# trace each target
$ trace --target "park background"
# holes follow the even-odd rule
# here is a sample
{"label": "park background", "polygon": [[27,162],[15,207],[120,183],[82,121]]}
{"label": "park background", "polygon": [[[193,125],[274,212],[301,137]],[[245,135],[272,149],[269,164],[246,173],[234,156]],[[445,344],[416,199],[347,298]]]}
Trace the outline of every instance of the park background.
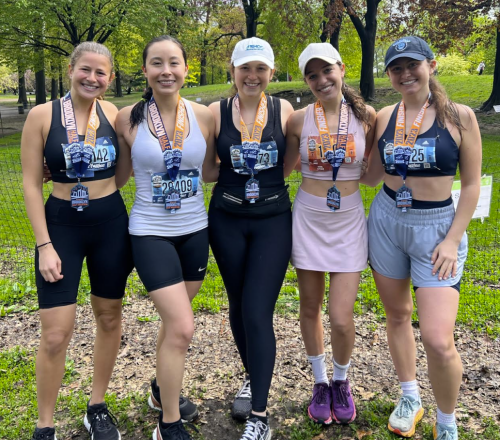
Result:
{"label": "park background", "polygon": [[[181,96],[207,104],[229,95],[229,61],[233,46],[242,38],[255,35],[269,40],[275,49],[277,73],[268,93],[290,100],[296,109],[314,101],[300,77],[296,58],[309,42],[326,41],[338,48],[346,65],[346,78],[377,110],[400,99],[384,76],[383,59],[387,46],[399,36],[416,33],[429,41],[437,56],[439,77],[453,100],[475,108],[483,136],[483,173],[494,176],[490,217],[472,221],[468,231],[470,248],[461,294],[456,341],[464,361],[464,377],[458,412],[462,439],[500,439],[500,295],[499,244],[500,116],[492,108],[500,103],[500,7],[498,1],[345,1],[260,0],[226,1],[101,0],[19,1],[0,0],[0,439],[28,438],[36,419],[34,360],[39,333],[33,263],[34,238],[25,213],[19,155],[20,131],[31,106],[62,96],[68,87],[67,66],[72,47],[85,40],[105,43],[115,55],[116,78],[107,97],[120,108],[138,101],[146,84],[140,70],[142,49],[151,37],[165,33],[177,36],[187,48],[190,72]],[[270,400],[271,422],[276,439],[395,439],[384,427],[398,393],[395,373],[388,353],[382,307],[369,271],[364,271],[356,305],[357,338],[351,375],[359,413],[354,425],[324,429],[309,422],[305,410],[312,385],[311,375],[302,345],[298,323],[298,292],[295,272],[289,268],[276,308],[278,355]],[[227,299],[217,267],[211,256],[206,281],[193,304],[196,314],[196,332],[188,357],[184,392],[200,405],[201,419],[197,426],[203,439],[237,439],[243,430],[229,418],[229,405],[243,376],[227,321]],[[118,418],[123,439],[149,438],[156,419],[147,409],[145,396],[155,367],[154,344],[159,319],[135,273],[130,278],[124,303],[123,340],[108,402]],[[79,296],[78,322],[67,359],[67,370],[56,413],[59,439],[88,437],[79,419],[84,412],[92,369],[93,320],[89,304],[90,287],[84,270]],[[429,411],[414,438],[432,439],[433,405],[416,315],[413,322],[418,346],[419,378],[425,403]],[[129,209],[133,203],[134,179],[121,191]],[[367,211],[376,189],[362,188]],[[300,182],[299,174],[288,179],[293,197]],[[476,69],[481,60],[487,65],[481,77]],[[205,187],[207,202],[211,190]],[[50,183],[43,192],[50,194]],[[325,335],[329,335],[326,318]]]}

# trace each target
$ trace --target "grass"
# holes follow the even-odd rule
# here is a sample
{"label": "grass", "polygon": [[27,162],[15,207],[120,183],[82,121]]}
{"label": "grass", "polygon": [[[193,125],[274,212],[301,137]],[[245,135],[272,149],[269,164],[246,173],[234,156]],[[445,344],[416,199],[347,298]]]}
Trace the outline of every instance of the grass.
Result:
{"label": "grass", "polygon": [[[26,438],[32,432],[37,417],[36,384],[34,359],[36,353],[20,348],[0,352],[0,399],[0,438],[7,440]],[[340,440],[348,438],[354,438],[366,440],[395,440],[399,438],[387,431],[386,424],[389,416],[394,407],[394,403],[385,397],[376,396],[367,401],[358,401],[357,406],[357,420],[349,426],[336,426],[325,428],[311,422],[307,416],[307,401],[298,406],[280,402],[279,413],[284,419],[274,431],[276,437],[294,440],[306,440],[325,439]],[[134,393],[126,393],[118,397],[115,393],[109,393],[105,399],[111,411],[117,418],[123,438],[150,438],[157,415],[148,410],[145,396]],[[79,376],[72,362],[68,358],[62,389],[56,405],[56,414],[57,426],[62,430],[73,435],[86,435],[81,421],[85,412],[88,396],[84,390],[75,390],[72,385]],[[475,433],[459,427],[460,440],[500,440],[500,431],[494,420],[482,418],[478,415],[471,415],[460,421],[460,425],[472,424],[479,427],[479,433]],[[427,413],[417,428],[416,438],[431,439],[433,414]],[[203,394],[203,388],[195,386],[191,391],[191,396]],[[84,388],[90,389],[90,382],[86,382]],[[200,434],[196,439],[205,440]]]}

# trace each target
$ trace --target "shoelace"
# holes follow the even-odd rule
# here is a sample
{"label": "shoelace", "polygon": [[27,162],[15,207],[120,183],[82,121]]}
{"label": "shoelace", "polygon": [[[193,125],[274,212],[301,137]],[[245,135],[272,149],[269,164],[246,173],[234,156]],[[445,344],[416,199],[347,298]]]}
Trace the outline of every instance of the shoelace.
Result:
{"label": "shoelace", "polygon": [[409,417],[411,414],[413,409],[412,404],[409,399],[403,396],[400,400],[396,409],[396,416],[401,417]]}
{"label": "shoelace", "polygon": [[250,381],[249,380],[245,380],[241,388],[238,392],[236,396],[236,398],[242,398],[240,397],[246,398],[250,398],[250,400],[252,396],[251,391]]}
{"label": "shoelace", "polygon": [[94,432],[104,432],[109,431],[112,425],[117,426],[118,424],[117,419],[111,414],[107,408],[105,408],[92,415],[91,420],[90,432],[91,436]]}
{"label": "shoelace", "polygon": [[441,432],[438,436],[436,440],[453,440],[453,436],[449,433],[449,431],[445,429],[446,430],[441,431]]}
{"label": "shoelace", "polygon": [[327,386],[320,386],[314,398],[315,403],[320,404],[326,404],[327,402],[327,392],[329,391]]}
{"label": "shoelace", "polygon": [[337,397],[336,399],[338,403],[344,407],[348,407],[349,405],[348,398],[350,394],[348,390],[347,384],[340,384],[338,387],[338,393],[334,393],[338,396]]}
{"label": "shoelace", "polygon": [[266,425],[259,420],[255,421],[251,420],[247,420],[245,430],[241,439],[242,440],[259,440],[263,438],[263,434],[266,429]]}

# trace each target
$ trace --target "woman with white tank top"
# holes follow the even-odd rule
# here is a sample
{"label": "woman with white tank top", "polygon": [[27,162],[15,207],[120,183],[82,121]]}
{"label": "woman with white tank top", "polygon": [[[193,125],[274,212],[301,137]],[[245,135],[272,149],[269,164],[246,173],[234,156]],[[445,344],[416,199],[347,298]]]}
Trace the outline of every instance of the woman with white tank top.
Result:
{"label": "woman with white tank top", "polygon": [[158,424],[153,433],[153,440],[192,439],[181,422],[194,420],[198,415],[197,407],[187,399],[180,396],[186,355],[194,330],[194,319],[190,302],[199,291],[206,272],[208,257],[208,223],[202,187],[202,169],[207,149],[213,149],[214,119],[207,107],[181,99],[179,94],[188,70],[186,53],[180,42],[170,36],[160,36],[149,42],[143,52],[143,70],[150,86],[138,104],[120,110],[117,120],[117,134],[126,155],[128,146],[128,167],[134,171],[136,187],[135,201],[130,216],[129,229],[135,266],[162,319],[157,345],[156,379],[153,379],[149,405],[161,411]]}

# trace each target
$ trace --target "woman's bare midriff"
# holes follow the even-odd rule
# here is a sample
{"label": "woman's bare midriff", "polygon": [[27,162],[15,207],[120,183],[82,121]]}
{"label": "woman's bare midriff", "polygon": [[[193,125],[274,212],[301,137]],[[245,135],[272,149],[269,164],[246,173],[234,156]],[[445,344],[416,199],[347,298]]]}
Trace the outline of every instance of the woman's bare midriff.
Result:
{"label": "woman's bare midriff", "polygon": [[[114,176],[107,179],[94,181],[82,182],[82,185],[88,187],[90,200],[95,199],[102,198],[114,193],[117,189]],[[57,198],[64,200],[70,200],[71,189],[77,184],[76,180],[74,183],[54,183],[53,188],[52,195]]]}

